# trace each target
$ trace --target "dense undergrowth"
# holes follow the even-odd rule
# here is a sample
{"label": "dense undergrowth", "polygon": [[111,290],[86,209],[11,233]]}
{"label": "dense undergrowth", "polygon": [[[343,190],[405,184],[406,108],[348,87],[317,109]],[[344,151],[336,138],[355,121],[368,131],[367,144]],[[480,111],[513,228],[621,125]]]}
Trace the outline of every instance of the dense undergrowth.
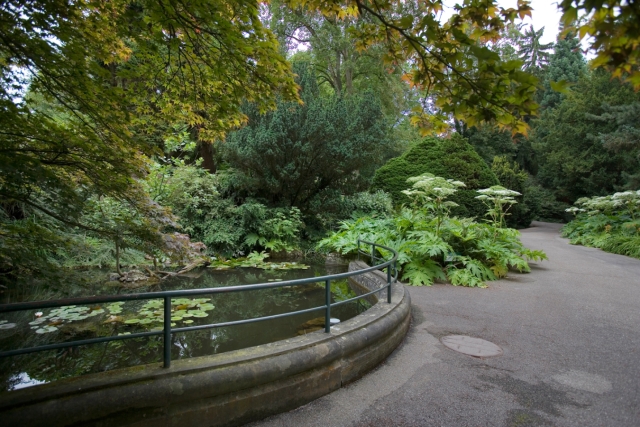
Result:
{"label": "dense undergrowth", "polygon": [[[320,242],[320,247],[329,248],[348,255],[357,251],[358,239],[367,240],[390,247],[399,253],[398,266],[402,273],[402,279],[415,286],[430,285],[436,280],[449,281],[453,284],[474,287],[486,287],[486,282],[506,276],[511,267],[523,272],[529,272],[528,260],[541,260],[547,257],[542,251],[526,249],[520,241],[518,231],[504,226],[509,207],[515,203],[514,197],[517,193],[498,186],[478,191],[477,198],[487,206],[487,221],[479,222],[472,218],[450,217],[450,210],[458,205],[446,199],[465,186],[462,182],[424,174],[407,180],[414,183],[412,189],[404,192],[412,201],[412,206],[403,206],[396,215],[381,218],[365,217],[342,222],[340,230]],[[382,255],[390,256],[382,249]]]}
{"label": "dense undergrowth", "polygon": [[608,252],[634,257],[640,259],[640,190],[621,192],[602,197],[582,198],[577,201],[574,206],[566,211],[573,213],[577,216],[562,229],[563,236],[569,238],[572,244],[576,244],[598,248]]}

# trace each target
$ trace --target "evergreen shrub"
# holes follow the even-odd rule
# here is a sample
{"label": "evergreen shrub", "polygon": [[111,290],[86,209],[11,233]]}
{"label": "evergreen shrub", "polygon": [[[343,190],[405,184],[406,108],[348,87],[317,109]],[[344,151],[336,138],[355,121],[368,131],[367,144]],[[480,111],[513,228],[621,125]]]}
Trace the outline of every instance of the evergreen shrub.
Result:
{"label": "evergreen shrub", "polygon": [[476,190],[500,184],[496,176],[468,142],[461,135],[455,134],[449,138],[441,138],[429,137],[414,146],[402,156],[392,159],[375,172],[371,190],[382,190],[390,194],[395,205],[406,204],[410,200],[401,192],[407,188],[407,179],[416,176],[427,173],[464,182],[467,186],[457,192],[450,200],[460,205],[452,210],[452,215],[483,219],[487,208],[477,198]]}

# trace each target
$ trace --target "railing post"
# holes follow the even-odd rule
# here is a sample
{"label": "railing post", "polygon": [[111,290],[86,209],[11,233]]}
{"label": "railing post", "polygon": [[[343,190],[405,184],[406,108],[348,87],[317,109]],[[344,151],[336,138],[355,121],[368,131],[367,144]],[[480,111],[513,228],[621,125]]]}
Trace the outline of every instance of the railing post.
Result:
{"label": "railing post", "polygon": [[391,288],[392,284],[391,277],[391,262],[387,267],[387,285],[388,283],[387,290],[387,301],[390,305],[391,301]]}
{"label": "railing post", "polygon": [[325,283],[325,301],[326,305],[325,318],[325,331],[326,333],[330,333],[330,329],[331,325],[330,326],[331,312],[330,314],[331,308],[331,299],[330,280],[326,280]]}
{"label": "railing post", "polygon": [[397,283],[398,272],[397,267],[397,261],[398,260],[394,261],[394,282]]}
{"label": "railing post", "polygon": [[164,358],[164,368],[169,368],[171,364],[171,297],[165,295],[164,300],[164,330],[163,328],[164,336],[163,342]]}

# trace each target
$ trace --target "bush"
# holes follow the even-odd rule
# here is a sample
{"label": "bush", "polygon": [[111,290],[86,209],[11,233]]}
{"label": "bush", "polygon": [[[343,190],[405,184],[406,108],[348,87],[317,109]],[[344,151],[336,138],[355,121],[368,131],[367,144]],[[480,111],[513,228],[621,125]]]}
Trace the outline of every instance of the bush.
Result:
{"label": "bush", "polygon": [[401,157],[392,159],[376,171],[371,190],[382,190],[390,194],[395,205],[406,203],[410,200],[401,192],[407,188],[407,178],[427,173],[464,182],[467,188],[458,191],[450,200],[460,205],[452,210],[452,214],[465,217],[483,218],[486,210],[483,204],[475,198],[478,194],[474,190],[491,187],[500,183],[495,175],[473,148],[465,139],[456,133],[451,137],[446,139],[438,138],[426,138],[421,142],[415,145]]}
{"label": "bush", "polygon": [[535,214],[534,219],[540,221],[562,223],[571,220],[566,211],[569,206],[568,204],[557,200],[553,192],[543,187],[530,177],[525,185],[524,202]]}
{"label": "bush", "polygon": [[229,186],[233,183],[222,174],[210,174],[202,168],[191,166],[181,166],[161,171],[162,178],[153,178],[152,182],[163,182],[162,187],[153,184],[156,200],[171,207],[183,228],[182,231],[190,235],[193,240],[203,241],[211,254],[220,254],[224,256],[233,256],[253,250],[268,249],[274,251],[291,250],[297,247],[303,225],[300,212],[297,208],[270,208],[253,199],[247,199],[239,205],[229,195]]}
{"label": "bush", "polygon": [[562,230],[563,236],[568,237],[571,243],[600,248],[608,252],[634,257],[640,259],[640,190],[636,191],[628,191],[604,197],[582,198],[575,202],[575,206],[566,210],[576,215],[575,219],[568,223]]}
{"label": "bush", "polygon": [[498,179],[501,185],[511,190],[519,192],[521,195],[516,197],[517,203],[512,206],[506,218],[507,226],[514,228],[525,228],[530,226],[531,222],[537,214],[539,209],[539,205],[535,199],[527,197],[528,193],[526,184],[528,180],[528,174],[515,162],[509,161],[506,156],[495,156],[491,168]]}
{"label": "bush", "polygon": [[[508,204],[509,196],[501,196],[510,192],[499,186],[484,190],[481,197],[493,207],[493,222],[479,223],[470,218],[450,218],[450,211],[456,208],[456,203],[446,199],[452,196],[465,185],[461,182],[434,176],[430,174],[425,174],[409,179],[414,183],[412,189],[403,191],[411,202],[411,207],[403,207],[395,217],[379,218],[363,217],[343,222],[340,230],[320,242],[318,247],[336,250],[343,254],[354,253],[357,249],[359,239],[375,242],[394,249],[399,253],[398,263],[403,279],[414,285],[431,285],[436,279],[448,280],[454,285],[485,287],[485,282],[505,276],[510,268],[516,268],[521,271],[529,271],[527,259],[547,259],[542,251],[533,251],[524,247],[518,238],[519,234],[517,230],[501,227],[503,217],[501,212],[494,212]],[[389,257],[390,253],[381,249],[382,256]]]}

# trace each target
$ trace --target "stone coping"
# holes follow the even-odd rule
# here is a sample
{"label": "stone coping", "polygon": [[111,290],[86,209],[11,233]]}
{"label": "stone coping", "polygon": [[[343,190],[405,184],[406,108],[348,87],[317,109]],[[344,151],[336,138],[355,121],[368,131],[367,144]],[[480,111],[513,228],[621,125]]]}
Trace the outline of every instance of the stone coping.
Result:
{"label": "stone coping", "polygon": [[[410,297],[401,283],[393,285],[391,305],[382,299],[366,312],[333,327],[330,334],[320,331],[281,341],[220,354],[172,361],[172,367],[166,370],[158,363],[65,379],[10,392],[0,396],[0,418],[6,426],[161,426],[197,427],[238,425],[301,406],[358,378],[379,364],[400,344],[408,329],[410,321]],[[366,288],[375,280],[385,283],[381,275],[367,272]]]}

